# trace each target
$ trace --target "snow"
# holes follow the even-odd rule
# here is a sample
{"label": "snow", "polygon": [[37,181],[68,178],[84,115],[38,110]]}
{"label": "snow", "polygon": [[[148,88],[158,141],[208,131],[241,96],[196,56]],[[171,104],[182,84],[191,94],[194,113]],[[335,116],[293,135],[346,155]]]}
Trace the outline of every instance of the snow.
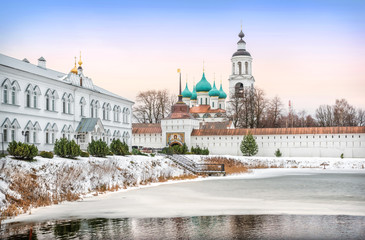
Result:
{"label": "snow", "polygon": [[94,158],[96,157],[84,158],[80,157],[75,160],[56,157],[49,159],[36,156],[35,161],[26,161],[16,160],[9,157],[0,159],[0,166],[2,166],[0,173],[0,211],[6,208],[10,205],[5,195],[9,195],[17,199],[21,199],[20,195],[10,189],[11,184],[19,176],[23,176],[27,175],[36,176],[36,180],[38,187],[37,191],[43,194],[48,194],[53,197],[59,196],[68,192],[86,197],[96,194],[96,189],[102,187],[106,188],[118,185],[120,188],[127,187],[136,186],[150,182],[157,181],[160,176],[171,177],[185,175],[186,171],[176,165],[170,160],[160,156],[152,157],[131,155],[133,156],[109,156],[106,158]]}
{"label": "snow", "polygon": [[196,162],[204,162],[204,158],[209,157],[224,157],[234,159],[244,163],[250,167],[262,166],[266,166],[270,168],[323,168],[322,163],[327,163],[326,169],[365,169],[365,158],[340,158],[300,157],[258,157],[254,156],[250,157],[241,156],[221,155],[211,155],[207,156],[193,155],[185,155]]}
{"label": "snow", "polygon": [[[328,174],[329,178],[333,173],[341,174],[345,173],[365,175],[363,170],[344,170],[340,169],[334,170],[312,169],[307,168],[303,169],[276,169],[259,169],[245,175],[207,178],[201,178],[174,184],[154,184],[148,187],[138,187],[136,192],[124,190],[86,199],[80,202],[65,202],[61,204],[40,208],[33,210],[31,215],[24,214],[12,219],[6,220],[4,224],[12,222],[40,222],[59,219],[108,218],[145,218],[168,217],[197,216],[226,215],[264,214],[334,215],[348,215],[365,216],[365,207],[362,193],[355,189],[348,196],[342,195],[343,189],[333,189],[305,181],[305,186],[302,179],[295,178],[296,176]],[[294,189],[286,187],[281,178],[274,178],[281,176],[294,176],[289,180],[304,187]],[[343,177],[333,177],[326,179],[332,181],[337,178],[340,183]],[[267,184],[274,184],[272,188],[268,188]],[[248,181],[236,181],[238,180],[250,180]],[[332,197],[329,202],[328,196]],[[337,191],[342,192],[337,195]]]}
{"label": "snow", "polygon": [[[8,157],[0,159],[0,211],[6,209],[10,203],[6,196],[7,195],[20,200],[21,196],[18,192],[10,190],[12,184],[17,176],[31,175],[36,177],[38,187],[35,191],[42,194],[47,194],[52,197],[56,198],[69,192],[76,195],[81,196],[81,200],[85,200],[98,194],[97,189],[102,187],[106,188],[118,185],[120,188],[119,192],[123,192],[131,189],[140,189],[146,187],[141,185],[157,182],[160,176],[170,177],[183,175],[188,173],[175,164],[170,160],[161,156],[150,157],[130,155],[132,156],[109,156],[106,158],[97,158],[93,157],[85,158],[80,157],[76,160],[60,158],[56,156],[52,159],[37,157],[32,162],[16,160]],[[335,158],[311,158],[289,157],[291,158],[261,157],[219,156],[209,155],[211,156],[188,155],[186,156],[197,162],[203,162],[205,157],[223,157],[232,158],[242,162],[251,167],[260,165],[270,167],[267,169],[256,169],[249,173],[242,175],[222,177],[212,177],[205,179],[196,179],[192,181],[224,179],[222,180],[228,180],[236,178],[245,179],[266,178],[294,174],[314,174],[325,171],[335,173],[364,173],[365,159],[361,158],[347,158],[343,159]],[[328,163],[327,169],[323,170],[322,162]],[[156,186],[161,185],[160,183],[154,183],[149,186]],[[59,202],[66,200],[63,197]],[[37,211],[32,208],[32,212]]]}

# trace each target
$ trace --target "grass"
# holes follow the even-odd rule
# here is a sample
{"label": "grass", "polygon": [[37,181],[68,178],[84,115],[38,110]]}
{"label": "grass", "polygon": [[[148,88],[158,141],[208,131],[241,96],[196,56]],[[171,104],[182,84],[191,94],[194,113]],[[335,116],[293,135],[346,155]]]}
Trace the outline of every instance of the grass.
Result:
{"label": "grass", "polygon": [[250,169],[243,163],[232,158],[220,157],[205,157],[207,158],[203,158],[204,163],[213,164],[224,164],[225,171],[227,175],[242,173],[246,173],[250,171]]}

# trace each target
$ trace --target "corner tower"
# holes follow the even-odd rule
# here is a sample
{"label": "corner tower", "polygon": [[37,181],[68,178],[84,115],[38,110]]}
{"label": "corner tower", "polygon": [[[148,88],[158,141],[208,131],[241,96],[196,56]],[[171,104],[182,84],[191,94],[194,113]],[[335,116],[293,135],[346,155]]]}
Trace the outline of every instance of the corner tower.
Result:
{"label": "corner tower", "polygon": [[243,39],[245,35],[243,34],[242,29],[238,35],[240,39],[237,43],[237,51],[233,54],[231,59],[232,65],[232,69],[231,74],[229,78],[229,93],[231,97],[233,94],[242,92],[244,88],[249,87],[253,87],[255,80],[252,74],[252,58],[249,52],[246,51],[246,43]]}

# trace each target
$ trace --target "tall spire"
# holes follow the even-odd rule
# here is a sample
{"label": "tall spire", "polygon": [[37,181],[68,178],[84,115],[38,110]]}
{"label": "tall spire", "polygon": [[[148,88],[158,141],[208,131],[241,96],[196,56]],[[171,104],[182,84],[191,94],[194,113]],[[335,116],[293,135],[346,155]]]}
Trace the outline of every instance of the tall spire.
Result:
{"label": "tall spire", "polygon": [[178,102],[181,103],[182,101],[182,97],[181,92],[182,94],[181,87],[181,71],[179,68],[177,71],[179,74],[179,89]]}
{"label": "tall spire", "polygon": [[80,55],[79,62],[78,63],[80,67],[81,67],[81,66],[83,63],[81,59],[81,52],[80,50]]}

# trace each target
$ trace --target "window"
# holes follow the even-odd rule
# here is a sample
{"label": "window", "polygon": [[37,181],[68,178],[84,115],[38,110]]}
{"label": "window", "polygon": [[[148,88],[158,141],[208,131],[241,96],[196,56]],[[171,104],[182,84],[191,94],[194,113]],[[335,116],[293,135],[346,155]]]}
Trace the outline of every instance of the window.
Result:
{"label": "window", "polygon": [[212,102],[212,106],[214,109],[214,102]]}
{"label": "window", "polygon": [[15,141],[16,140],[15,135],[15,131],[13,128],[11,131],[11,141]]}
{"label": "window", "polygon": [[12,99],[11,103],[15,105],[16,103],[16,88],[14,87],[12,87],[12,94],[11,99]]}
{"label": "window", "polygon": [[37,143],[37,134],[34,130],[33,135],[33,143]]}
{"label": "window", "polygon": [[50,108],[50,101],[49,96],[46,96],[46,110],[48,110],[49,112]]}
{"label": "window", "polygon": [[36,108],[37,108],[37,96],[35,92],[33,94],[33,107]]}
{"label": "window", "polygon": [[63,110],[61,111],[64,113],[66,113],[66,100],[64,99],[62,99]]}
{"label": "window", "polygon": [[248,62],[245,62],[245,74],[248,74]]}
{"label": "window", "polygon": [[91,115],[91,118],[95,117],[94,116],[94,107],[95,106],[91,105],[91,113],[90,111]]}
{"label": "window", "polygon": [[3,101],[4,103],[8,103],[8,87],[6,84],[4,87]]}
{"label": "window", "polygon": [[206,106],[208,103],[207,102],[207,98],[205,98],[205,102]]}
{"label": "window", "polygon": [[30,93],[31,92],[27,91],[26,96],[26,107],[31,107],[31,100],[30,97],[31,99]]}
{"label": "window", "polygon": [[29,131],[26,132],[29,133],[25,135],[25,142],[28,143],[30,142]]}
{"label": "window", "polygon": [[55,99],[53,96],[52,101],[52,111],[55,111]]}
{"label": "window", "polygon": [[72,113],[71,110],[71,102],[72,101],[68,100],[68,113],[71,114]]}
{"label": "window", "polygon": [[7,125],[4,126],[3,135],[3,141],[6,142],[8,141],[8,133],[7,135],[8,132]]}
{"label": "window", "polygon": [[84,107],[81,103],[80,108],[80,115],[83,116],[84,116]]}
{"label": "window", "polygon": [[52,144],[54,144],[55,140],[55,133],[52,133]]}
{"label": "window", "polygon": [[49,132],[46,132],[46,144],[49,144]]}

